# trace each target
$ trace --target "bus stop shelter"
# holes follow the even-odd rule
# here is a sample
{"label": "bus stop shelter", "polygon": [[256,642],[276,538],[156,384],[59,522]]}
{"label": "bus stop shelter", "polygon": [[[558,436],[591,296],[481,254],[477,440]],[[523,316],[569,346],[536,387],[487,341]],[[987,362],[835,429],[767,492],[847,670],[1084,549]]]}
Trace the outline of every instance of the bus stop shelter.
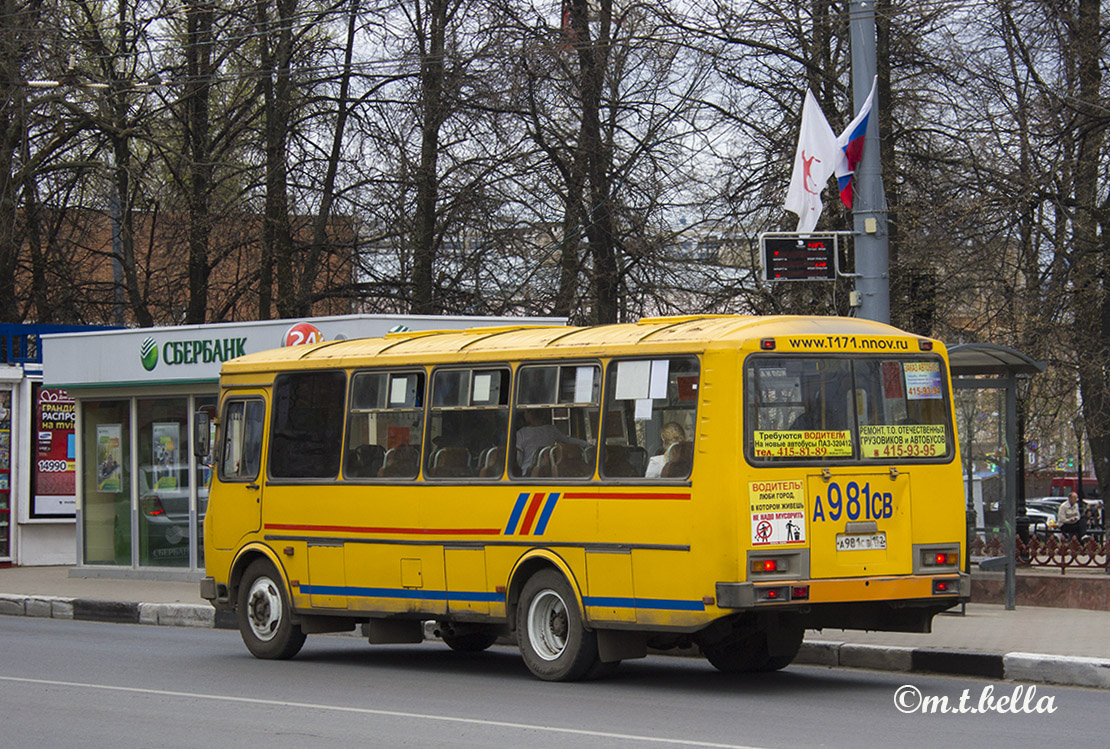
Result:
{"label": "bus stop shelter", "polygon": [[[1011,348],[999,344],[981,343],[956,344],[948,349],[953,390],[1001,390],[1004,401],[1004,428],[1001,466],[1003,473],[1003,532],[1005,555],[1000,561],[1005,571],[1005,606],[1008,611],[1015,609],[1016,587],[1016,530],[1019,487],[1018,482],[1019,467],[1024,463],[1024,431],[1018,417],[1018,401],[1027,391],[1027,384],[1031,377],[1045,370],[1045,364]],[[969,553],[972,530],[973,520],[969,520]]]}

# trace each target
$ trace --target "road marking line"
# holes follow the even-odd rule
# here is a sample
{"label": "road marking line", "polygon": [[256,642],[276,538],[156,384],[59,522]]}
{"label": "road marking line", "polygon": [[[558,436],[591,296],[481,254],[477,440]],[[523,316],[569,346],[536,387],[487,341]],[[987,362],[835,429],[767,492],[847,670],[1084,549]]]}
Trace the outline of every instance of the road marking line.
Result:
{"label": "road marking line", "polygon": [[538,731],[553,733],[681,746],[708,747],[714,749],[760,749],[751,746],[598,731],[492,720],[446,716],[400,711],[365,708],[221,695],[210,695],[197,693],[64,681],[4,676],[0,676],[0,681],[59,687],[67,687],[181,698],[187,698],[275,707],[294,708],[423,720]]}

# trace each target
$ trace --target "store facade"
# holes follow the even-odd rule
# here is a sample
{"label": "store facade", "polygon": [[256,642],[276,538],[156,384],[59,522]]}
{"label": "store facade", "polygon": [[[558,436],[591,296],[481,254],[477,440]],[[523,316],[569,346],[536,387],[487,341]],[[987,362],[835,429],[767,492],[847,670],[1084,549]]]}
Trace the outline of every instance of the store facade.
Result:
{"label": "store facade", "polygon": [[77,574],[92,576],[198,579],[203,571],[203,520],[207,505],[209,467],[194,457],[191,443],[196,412],[215,414],[220,366],[224,361],[242,355],[286,345],[382,335],[396,329],[415,331],[515,324],[566,324],[562,319],[356,315],[325,318],[114,331],[96,334],[63,334],[44,337],[43,374],[48,387],[65,389],[75,402],[76,494],[76,546]]}
{"label": "store facade", "polygon": [[86,326],[19,324],[2,324],[0,328],[0,566],[72,565],[75,560],[75,508],[76,504],[75,437],[75,403],[64,390],[44,387],[42,380],[41,336],[52,333],[108,330]]}

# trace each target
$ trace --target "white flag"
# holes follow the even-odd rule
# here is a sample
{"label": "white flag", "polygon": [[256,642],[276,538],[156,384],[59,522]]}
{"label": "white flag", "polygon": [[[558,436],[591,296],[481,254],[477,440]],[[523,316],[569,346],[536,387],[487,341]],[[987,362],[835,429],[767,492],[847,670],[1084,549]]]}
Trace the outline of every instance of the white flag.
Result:
{"label": "white flag", "polygon": [[821,192],[845,155],[839,146],[836,135],[831,128],[811,92],[807,89],[802,116],[802,120],[791,180],[784,207],[800,216],[797,231],[804,233],[812,232],[822,211]]}

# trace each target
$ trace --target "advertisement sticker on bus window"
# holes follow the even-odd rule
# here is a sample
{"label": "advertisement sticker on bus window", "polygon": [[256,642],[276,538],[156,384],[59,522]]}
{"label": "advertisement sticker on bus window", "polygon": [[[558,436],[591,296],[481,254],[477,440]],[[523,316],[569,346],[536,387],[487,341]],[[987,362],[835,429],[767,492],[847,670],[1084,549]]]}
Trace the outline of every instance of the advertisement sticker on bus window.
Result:
{"label": "advertisement sticker on bus window", "polygon": [[756,457],[850,457],[852,453],[851,432],[847,430],[782,430],[776,431],[756,430],[753,434],[753,446]]}
{"label": "advertisement sticker on bus window", "polygon": [[946,435],[946,427],[942,424],[905,424],[903,425],[860,425],[859,430],[861,451],[864,458],[892,458],[941,456],[947,452]]}
{"label": "advertisement sticker on bus window", "polygon": [[805,504],[804,480],[800,479],[786,479],[782,480],[749,482],[749,499],[751,523],[751,542],[753,546],[762,546],[806,543]]}
{"label": "advertisement sticker on bus window", "polygon": [[940,367],[938,362],[905,362],[904,367],[907,391],[908,400],[939,399],[943,397]]}

